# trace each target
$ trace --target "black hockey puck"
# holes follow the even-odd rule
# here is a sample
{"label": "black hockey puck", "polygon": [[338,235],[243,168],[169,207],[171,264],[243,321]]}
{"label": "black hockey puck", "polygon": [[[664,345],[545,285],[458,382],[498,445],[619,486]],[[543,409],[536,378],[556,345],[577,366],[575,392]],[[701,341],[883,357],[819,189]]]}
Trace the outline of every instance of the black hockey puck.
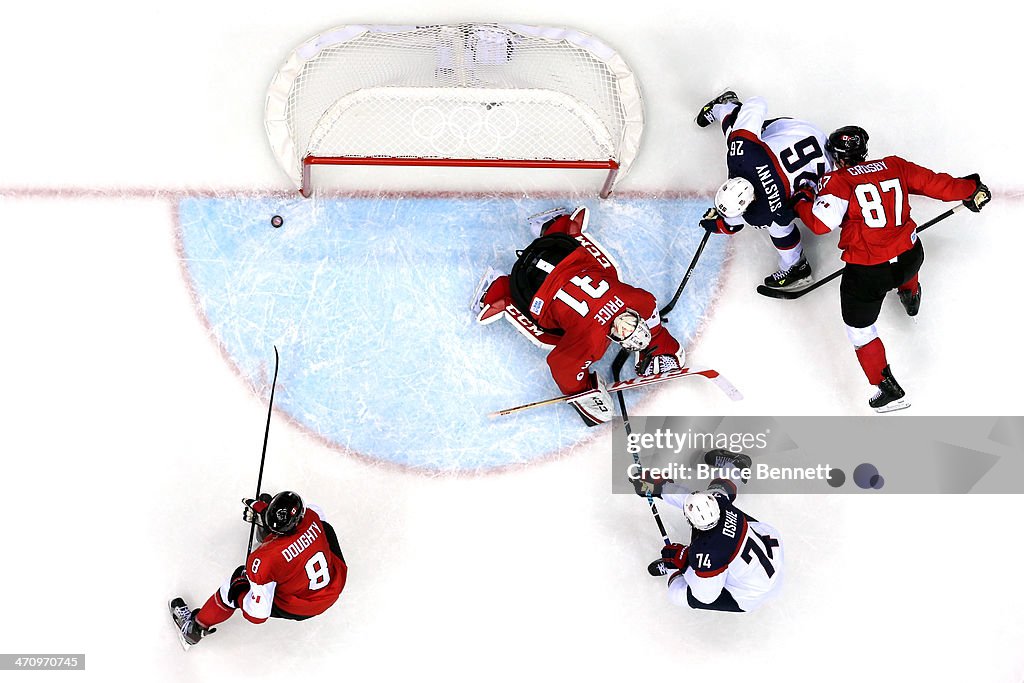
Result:
{"label": "black hockey puck", "polygon": [[279,215],[274,215],[271,219],[271,225],[275,228],[279,228],[284,224],[284,219]]}

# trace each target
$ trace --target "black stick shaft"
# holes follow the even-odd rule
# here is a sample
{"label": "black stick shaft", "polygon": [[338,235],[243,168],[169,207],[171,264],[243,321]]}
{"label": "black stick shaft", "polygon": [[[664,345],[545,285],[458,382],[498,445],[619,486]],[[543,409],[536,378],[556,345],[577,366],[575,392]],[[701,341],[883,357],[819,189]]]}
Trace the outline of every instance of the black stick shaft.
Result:
{"label": "black stick shaft", "polygon": [[[806,287],[798,290],[779,290],[760,285],[757,289],[758,293],[771,298],[790,300],[799,298],[819,288],[840,276],[844,273],[845,266]],[[960,209],[964,208],[964,204],[958,204],[921,225],[917,227],[916,232],[920,233],[937,223],[951,216]]]}
{"label": "black stick shaft", "polygon": [[674,307],[678,301],[684,288],[693,272],[704,249],[711,235],[711,232],[706,232],[701,241],[685,274],[672,298],[659,312],[661,316],[667,315]]}
{"label": "black stick shaft", "polygon": [[[279,367],[279,356],[276,344],[274,347],[275,361],[275,365],[271,391],[270,395],[266,425],[259,472],[255,498],[258,498],[261,491],[262,481],[266,456],[275,390]],[[251,524],[248,545],[245,562],[248,563],[248,556],[252,551],[255,529],[255,518]]]}

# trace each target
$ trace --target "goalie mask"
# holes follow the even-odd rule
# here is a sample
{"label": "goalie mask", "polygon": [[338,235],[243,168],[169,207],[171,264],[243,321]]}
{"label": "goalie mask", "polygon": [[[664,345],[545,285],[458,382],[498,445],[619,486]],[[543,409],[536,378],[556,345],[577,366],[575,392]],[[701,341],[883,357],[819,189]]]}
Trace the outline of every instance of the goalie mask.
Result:
{"label": "goalie mask", "polygon": [[735,218],[741,216],[755,199],[754,186],[747,180],[740,177],[727,179],[718,190],[715,197],[715,206],[719,214],[726,218]]}
{"label": "goalie mask", "polygon": [[609,338],[619,344],[623,349],[633,352],[641,351],[647,348],[652,338],[652,333],[646,322],[635,310],[627,308],[615,317],[611,323],[608,334]]}

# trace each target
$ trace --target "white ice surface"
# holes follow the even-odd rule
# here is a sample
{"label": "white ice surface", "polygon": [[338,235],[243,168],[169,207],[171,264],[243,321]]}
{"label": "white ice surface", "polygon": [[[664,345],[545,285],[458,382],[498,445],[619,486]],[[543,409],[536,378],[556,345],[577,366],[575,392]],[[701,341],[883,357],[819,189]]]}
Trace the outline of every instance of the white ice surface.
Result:
{"label": "white ice surface", "polygon": [[[786,6],[740,1],[715,6],[661,2],[613,6],[528,1],[487,9],[469,1],[389,2],[351,10],[335,3],[201,3],[185,0],[165,7],[123,2],[34,4],[8,8],[0,29],[6,95],[0,118],[5,135],[0,180],[4,256],[0,467],[8,541],[0,561],[5,613],[0,638],[3,652],[86,652],[86,680],[210,681],[442,676],[457,680],[694,678],[839,681],[918,679],[1020,682],[1024,676],[1024,594],[998,573],[1024,560],[1013,533],[1020,497],[753,497],[740,504],[785,533],[789,575],[782,599],[756,614],[739,617],[674,609],[644,569],[659,541],[643,502],[611,494],[605,442],[582,447],[557,460],[491,477],[426,477],[348,459],[275,418],[265,480],[269,488],[292,487],[323,506],[337,525],[352,571],[341,604],[316,621],[254,627],[236,617],[207,642],[183,656],[168,626],[164,600],[175,592],[201,602],[241,560],[246,535],[236,500],[254,485],[266,405],[230,368],[195,312],[175,252],[173,198],[180,192],[264,191],[288,188],[262,138],[262,99],[271,74],[292,47],[323,28],[347,22],[440,22],[472,19],[567,25],[593,32],[620,50],[642,81],[649,116],[644,148],[622,191],[709,192],[724,172],[720,134],[692,126],[693,110],[724,85],[768,97],[773,113],[799,115],[827,128],[858,122],[872,133],[872,149],[959,174],[978,170],[998,195],[981,216],[959,215],[926,234],[925,306],[913,322],[888,301],[879,325],[920,415],[1021,414],[1018,297],[1022,181],[1014,122],[1023,102],[1005,72],[1019,62],[1017,26],[1002,2]],[[836,288],[793,303],[763,301],[751,287],[773,267],[773,256],[756,233],[739,234],[722,295],[691,356],[746,380],[747,401],[729,407],[752,414],[861,414],[867,391],[841,329]],[[702,411],[714,390],[690,385],[660,392],[642,407],[646,413]],[[810,245],[817,264],[838,263],[828,239]],[[919,219],[940,211],[934,203],[914,202]]]}

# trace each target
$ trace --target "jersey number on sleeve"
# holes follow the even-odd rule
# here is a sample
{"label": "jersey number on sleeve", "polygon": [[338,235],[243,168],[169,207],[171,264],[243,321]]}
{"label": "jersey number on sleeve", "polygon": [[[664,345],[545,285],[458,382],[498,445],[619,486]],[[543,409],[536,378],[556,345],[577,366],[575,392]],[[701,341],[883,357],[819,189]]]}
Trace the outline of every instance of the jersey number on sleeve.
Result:
{"label": "jersey number on sleeve", "polygon": [[762,550],[759,544],[757,544],[752,536],[748,538],[743,551],[740,557],[749,565],[753,559],[753,555],[756,555],[764,570],[768,578],[772,577],[776,571],[771,561],[774,557],[773,552],[773,548],[778,547],[780,542],[768,535],[757,535],[766,549]]}
{"label": "jersey number on sleeve", "polygon": [[330,582],[330,578],[327,561],[323,551],[319,551],[310,558],[306,563],[304,568],[309,579],[309,590],[313,591],[318,590],[326,586]]}
{"label": "jersey number on sleeve", "polygon": [[883,228],[890,225],[883,202],[883,198],[879,191],[883,193],[892,193],[894,210],[894,221],[891,225],[895,227],[902,225],[903,203],[903,191],[899,179],[891,179],[880,182],[877,186],[871,182],[858,185],[854,191],[858,202],[860,206],[864,224],[871,228]]}
{"label": "jersey number on sleeve", "polygon": [[[602,280],[595,285],[590,276],[581,277],[575,276],[569,279],[582,293],[593,299],[600,299],[608,290],[610,286],[607,281]],[[585,318],[589,313],[589,307],[586,301],[579,300],[567,293],[564,287],[557,291],[554,298],[561,301]]]}

